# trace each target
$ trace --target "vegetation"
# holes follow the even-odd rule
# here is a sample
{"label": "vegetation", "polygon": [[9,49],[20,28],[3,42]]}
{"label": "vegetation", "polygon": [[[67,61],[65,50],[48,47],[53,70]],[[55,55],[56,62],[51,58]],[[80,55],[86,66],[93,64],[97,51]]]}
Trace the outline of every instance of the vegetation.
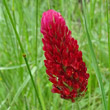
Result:
{"label": "vegetation", "polygon": [[[77,0],[0,0],[0,110],[110,110],[110,49],[110,25],[109,21],[110,17],[110,11],[109,7],[110,5],[109,0]],[[68,100],[61,99],[59,95],[51,92],[52,87],[52,83],[48,79],[45,69],[44,62],[43,62],[45,58],[43,54],[42,45],[43,47],[42,40],[42,34],[40,33],[40,29],[42,13],[49,9],[53,9],[61,13],[63,17],[64,17],[69,28],[72,32],[72,37],[74,37],[78,42],[80,49],[83,53],[83,58],[86,64],[89,75],[90,75],[88,85],[88,89],[84,97],[83,97],[77,101],[79,103],[73,103]]]}

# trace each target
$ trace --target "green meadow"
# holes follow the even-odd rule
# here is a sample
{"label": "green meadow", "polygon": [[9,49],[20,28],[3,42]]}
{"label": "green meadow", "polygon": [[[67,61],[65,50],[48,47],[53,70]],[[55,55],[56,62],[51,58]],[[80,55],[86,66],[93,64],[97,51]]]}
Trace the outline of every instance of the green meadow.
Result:
{"label": "green meadow", "polygon": [[[108,0],[0,0],[0,110],[110,110],[110,1]],[[46,68],[44,65],[44,59],[45,61],[44,53],[42,49],[43,45],[42,40],[43,36],[40,32],[41,24],[42,13],[50,9],[53,9],[61,13],[65,20],[68,27],[72,32],[72,36],[77,40],[79,45],[79,50],[83,51],[83,59],[86,64],[87,68],[87,72],[88,72],[90,76],[88,82],[88,88],[85,96],[79,99],[74,103],[69,100],[61,99],[59,94],[53,94],[51,91],[52,87],[52,83],[48,79],[46,72]]]}

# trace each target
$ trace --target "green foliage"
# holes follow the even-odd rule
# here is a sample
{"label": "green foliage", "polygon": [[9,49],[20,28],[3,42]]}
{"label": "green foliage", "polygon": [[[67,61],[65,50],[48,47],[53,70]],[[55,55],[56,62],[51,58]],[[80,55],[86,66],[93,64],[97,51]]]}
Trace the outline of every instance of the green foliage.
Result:
{"label": "green foliage", "polygon": [[[77,104],[67,100],[61,99],[59,95],[51,93],[52,84],[48,80],[48,78],[46,74],[44,65],[43,60],[45,59],[43,54],[42,45],[42,36],[40,32],[40,25],[42,14],[45,11],[49,9],[53,9],[60,12],[65,19],[67,24],[72,32],[72,35],[76,40],[77,38],[80,49],[83,51],[83,58],[86,63],[90,76],[88,84],[88,89],[85,95],[78,103],[80,110],[104,110],[103,105],[102,97],[102,93],[100,90],[100,82],[103,87],[105,99],[108,104],[108,110],[110,109],[110,91],[109,86],[110,78],[109,63],[110,59],[109,57],[110,53],[107,48],[110,48],[110,43],[108,43],[109,39],[109,22],[110,14],[108,9],[107,0],[89,0],[91,1],[86,0],[85,5],[86,3],[86,12],[85,17],[88,26],[86,31],[84,19],[83,7],[81,0],[5,0],[7,5],[8,13],[3,2],[4,0],[1,0],[0,3],[0,110],[42,110],[42,108],[48,110],[77,110]],[[22,52],[26,54],[28,61],[29,67],[31,70],[37,90],[37,92],[41,102],[41,106],[40,104],[34,88],[25,62],[23,59]],[[93,60],[92,53],[90,53],[90,43],[88,43],[87,34],[87,29],[90,35],[90,38],[97,62]],[[97,80],[96,75],[98,73],[99,80],[102,75],[102,80],[101,82]],[[12,20],[10,23],[9,12]],[[95,70],[98,68],[100,72]]]}

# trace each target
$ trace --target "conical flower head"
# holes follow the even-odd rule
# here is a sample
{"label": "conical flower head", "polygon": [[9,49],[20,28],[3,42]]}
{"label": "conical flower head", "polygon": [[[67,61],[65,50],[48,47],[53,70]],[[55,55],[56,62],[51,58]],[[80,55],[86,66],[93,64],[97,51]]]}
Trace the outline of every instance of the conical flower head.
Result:
{"label": "conical flower head", "polygon": [[85,64],[83,61],[82,56],[82,52],[78,50],[79,47],[76,40],[71,36],[71,32],[66,25],[64,18],[61,15],[61,14],[53,10],[47,10],[49,11],[44,12],[42,17],[41,24],[41,33],[42,33],[44,37],[42,40],[43,44],[44,44],[43,48],[46,59],[44,61],[46,68],[46,72],[48,75],[49,79],[53,84],[52,92],[55,93],[57,93],[61,95],[61,98],[67,99],[71,99],[73,103],[74,102],[76,98],[81,96],[84,95],[87,89],[87,87],[89,75],[90,74],[86,73],[87,69]]}

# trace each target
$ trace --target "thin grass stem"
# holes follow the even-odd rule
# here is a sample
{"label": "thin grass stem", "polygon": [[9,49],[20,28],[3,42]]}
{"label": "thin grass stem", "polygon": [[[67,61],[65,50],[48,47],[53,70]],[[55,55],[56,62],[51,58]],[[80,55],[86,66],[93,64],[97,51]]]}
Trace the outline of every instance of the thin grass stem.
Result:
{"label": "thin grass stem", "polygon": [[94,66],[94,70],[95,70],[99,85],[102,95],[102,99],[104,107],[104,110],[107,110],[107,105],[105,95],[104,87],[102,82],[102,78],[98,65],[96,57],[94,51],[92,44],[92,42],[90,37],[91,33],[90,35],[90,29],[89,31],[90,27],[89,29],[88,25],[89,27],[88,22],[85,16],[87,14],[85,10],[86,9],[85,4],[85,0],[83,0],[83,13],[85,25],[85,27],[87,35],[88,42],[90,49],[91,56]]}
{"label": "thin grass stem", "polygon": [[27,58],[24,50],[21,42],[20,39],[19,35],[17,31],[14,23],[11,15],[6,2],[7,1],[3,0],[4,5],[5,7],[10,20],[14,31],[19,44],[21,50],[23,55],[23,57],[25,61],[27,68],[29,72],[30,77],[34,88],[35,90],[36,95],[40,104],[42,108],[42,110],[45,110],[44,103],[43,105],[39,97],[35,83],[31,72],[30,66],[29,66]]}
{"label": "thin grass stem", "polygon": [[[36,67],[38,67],[37,63],[38,51],[38,0],[36,0],[36,43],[35,47],[36,45],[35,49],[36,47],[35,57],[35,61]],[[39,68],[37,68],[35,76],[35,85],[36,83],[37,77],[38,69]],[[35,106],[37,106],[37,100],[35,96]],[[35,95],[36,97],[36,94]]]}
{"label": "thin grass stem", "polygon": [[81,110],[79,104],[77,100],[76,103],[77,110]]}
{"label": "thin grass stem", "polygon": [[[106,0],[106,9],[107,13],[106,11],[107,15],[107,26],[108,38],[108,48],[109,60],[109,71],[110,69],[110,40],[109,27],[109,9],[108,4],[109,6],[109,2],[110,1]],[[110,110],[110,81],[109,83],[109,87],[108,100],[108,110]]]}
{"label": "thin grass stem", "polygon": [[50,9],[50,0],[47,0],[48,4],[48,9]]}

